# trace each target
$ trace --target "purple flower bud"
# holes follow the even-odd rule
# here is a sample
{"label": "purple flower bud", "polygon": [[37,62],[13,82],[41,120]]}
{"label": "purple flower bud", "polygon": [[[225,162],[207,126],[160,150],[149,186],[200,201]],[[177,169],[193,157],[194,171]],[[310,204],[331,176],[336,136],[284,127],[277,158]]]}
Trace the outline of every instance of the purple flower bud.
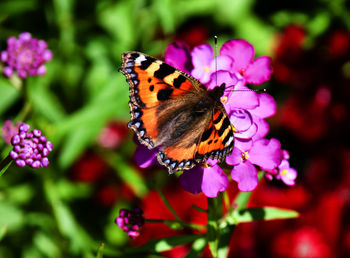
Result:
{"label": "purple flower bud", "polygon": [[25,132],[21,132],[20,131],[19,136],[21,139],[25,139],[26,137],[26,133]]}
{"label": "purple flower bud", "polygon": [[25,161],[21,159],[17,159],[16,162],[17,166],[22,167],[24,167],[26,165]]}
{"label": "purple flower bud", "polygon": [[144,223],[143,212],[140,208],[136,208],[133,210],[121,209],[118,216],[115,221],[118,226],[123,229],[123,231],[128,233],[129,236],[133,238],[138,236],[141,228]]}
{"label": "purple flower bud", "polygon": [[46,146],[46,147],[49,151],[50,153],[53,149],[53,146],[51,142],[49,141],[47,141]]}
{"label": "purple flower bud", "polygon": [[40,167],[41,163],[39,160],[34,161],[31,165],[33,169],[34,168],[35,169]]}
{"label": "purple flower bud", "polygon": [[28,124],[22,123],[19,128],[20,133],[21,132],[25,132],[29,131],[30,127]]}
{"label": "purple flower bud", "polygon": [[34,133],[30,132],[26,134],[26,138],[32,138],[33,136],[33,134]]}
{"label": "purple flower bud", "polygon": [[33,132],[34,136],[39,137],[41,136],[41,131],[38,129],[34,129]]}
{"label": "purple flower bud", "polygon": [[15,145],[13,150],[18,153],[20,152],[21,148],[19,145]]}
{"label": "purple flower bud", "polygon": [[43,141],[43,143],[47,141],[47,138],[44,136],[40,136],[39,138],[42,143]]}
{"label": "purple flower bud", "polygon": [[47,148],[43,148],[42,150],[42,154],[45,158],[49,153],[49,152]]}
{"label": "purple flower bud", "polygon": [[35,143],[39,143],[39,139],[34,137],[33,136],[32,141]]}
{"label": "purple flower bud", "polygon": [[30,158],[26,159],[26,164],[28,165],[32,165],[32,164],[34,160]]}
{"label": "purple flower bud", "polygon": [[41,151],[42,151],[44,147],[43,146],[43,145],[39,143],[37,146],[38,150]]}
{"label": "purple flower bud", "polygon": [[9,151],[11,152],[9,153],[12,159],[14,160],[18,158],[19,157],[18,153],[12,150],[13,151]]}
{"label": "purple flower bud", "polygon": [[19,144],[21,140],[20,136],[18,135],[14,135],[11,140],[11,144],[14,145]]}
{"label": "purple flower bud", "polygon": [[42,167],[47,167],[49,165],[49,161],[48,158],[44,157],[43,159],[42,157],[41,164]]}

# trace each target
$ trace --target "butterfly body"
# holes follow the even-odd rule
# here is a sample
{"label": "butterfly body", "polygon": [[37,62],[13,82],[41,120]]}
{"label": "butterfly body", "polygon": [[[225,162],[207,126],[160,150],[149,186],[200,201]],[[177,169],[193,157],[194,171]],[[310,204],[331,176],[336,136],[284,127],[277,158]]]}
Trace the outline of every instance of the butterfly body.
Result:
{"label": "butterfly body", "polygon": [[234,138],[233,133],[234,129],[229,120],[223,105],[221,104],[220,99],[224,92],[225,84],[208,91],[200,82],[191,76],[174,68],[159,60],[139,52],[127,52],[122,55],[123,61],[121,71],[126,77],[127,81],[130,85],[130,105],[131,119],[127,126],[134,130],[138,137],[139,141],[150,149],[159,148],[157,158],[159,162],[167,167],[170,173],[179,170],[188,169],[209,158],[221,160],[232,151]]}

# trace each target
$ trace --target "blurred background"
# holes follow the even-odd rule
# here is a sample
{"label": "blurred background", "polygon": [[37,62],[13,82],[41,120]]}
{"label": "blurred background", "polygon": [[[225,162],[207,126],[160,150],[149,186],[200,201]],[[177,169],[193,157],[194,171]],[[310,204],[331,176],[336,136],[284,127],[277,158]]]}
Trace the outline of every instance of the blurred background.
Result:
{"label": "blurred background", "polygon": [[[206,199],[203,194],[194,195],[183,191],[176,177],[157,167],[140,169],[134,161],[133,154],[136,148],[132,133],[125,127],[129,118],[128,85],[119,71],[122,52],[136,50],[162,59],[167,45],[175,40],[182,40],[192,47],[204,43],[212,43],[214,34],[219,37],[219,48],[226,40],[244,38],[254,45],[257,56],[267,55],[273,58],[274,78],[263,86],[277,101],[277,114],[269,120],[271,130],[267,138],[277,138],[290,153],[290,163],[299,173],[295,186],[288,187],[279,182],[263,180],[252,195],[251,206],[274,206],[294,209],[300,212],[300,218],[286,221],[256,222],[238,226],[231,240],[230,257],[350,257],[350,146],[349,142],[350,52],[350,2],[343,0],[277,1],[231,0],[132,0],[118,1],[106,0],[92,1],[64,0],[0,0],[0,51],[6,50],[8,37],[27,31],[34,37],[45,40],[54,57],[47,65],[47,72],[44,76],[27,78],[21,90],[15,88],[5,76],[0,76],[0,124],[8,119],[17,120],[27,102],[31,105],[24,121],[42,130],[54,146],[49,167],[36,170],[11,166],[0,179],[0,257],[95,257],[98,246],[105,242],[105,257],[115,257],[124,247],[140,245],[151,239],[191,232],[171,230],[164,225],[147,224],[137,240],[132,240],[113,222],[120,208],[141,206],[147,218],[172,219],[172,215],[165,207],[155,189],[162,188],[170,203],[185,221],[206,224],[204,214],[190,208],[193,203],[205,209]],[[181,246],[161,254],[166,257],[184,257],[190,246]],[[2,160],[10,150],[4,142],[0,141]],[[237,193],[237,186],[232,182],[228,190],[231,197]],[[208,249],[202,256],[209,257]]]}

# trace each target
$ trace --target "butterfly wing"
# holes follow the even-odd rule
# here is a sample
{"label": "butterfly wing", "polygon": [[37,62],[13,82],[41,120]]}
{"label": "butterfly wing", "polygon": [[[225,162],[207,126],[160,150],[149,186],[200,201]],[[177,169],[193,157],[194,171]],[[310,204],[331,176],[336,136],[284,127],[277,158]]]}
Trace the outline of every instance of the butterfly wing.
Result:
{"label": "butterfly wing", "polygon": [[201,162],[208,159],[217,159],[220,163],[224,159],[226,155],[230,154],[233,148],[234,142],[234,128],[231,124],[227,114],[222,104],[218,103],[214,110],[212,114],[212,118],[208,124],[208,125],[201,137],[196,152],[195,158],[197,162]]}
{"label": "butterfly wing", "polygon": [[192,77],[155,58],[139,52],[127,52],[122,55],[123,64],[119,71],[125,75],[126,79],[130,86],[130,100],[129,104],[131,113],[131,120],[127,126],[134,130],[138,137],[139,141],[150,149],[160,145],[162,140],[159,137],[159,125],[164,123],[169,118],[164,115],[159,114],[160,107],[163,107],[162,110],[167,109],[167,112],[162,112],[163,114],[176,112],[183,107],[186,103],[183,96],[187,94],[193,94],[204,90],[199,81]]}

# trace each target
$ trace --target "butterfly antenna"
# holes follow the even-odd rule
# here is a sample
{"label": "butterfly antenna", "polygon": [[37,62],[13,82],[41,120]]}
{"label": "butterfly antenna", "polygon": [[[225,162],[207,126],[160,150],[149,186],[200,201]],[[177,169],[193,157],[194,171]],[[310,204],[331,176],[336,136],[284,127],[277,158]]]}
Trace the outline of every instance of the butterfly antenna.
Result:
{"label": "butterfly antenna", "polygon": [[215,66],[215,76],[216,86],[218,85],[217,78],[217,37],[215,34],[214,38],[214,42],[215,50],[214,49],[215,53],[214,51]]}

